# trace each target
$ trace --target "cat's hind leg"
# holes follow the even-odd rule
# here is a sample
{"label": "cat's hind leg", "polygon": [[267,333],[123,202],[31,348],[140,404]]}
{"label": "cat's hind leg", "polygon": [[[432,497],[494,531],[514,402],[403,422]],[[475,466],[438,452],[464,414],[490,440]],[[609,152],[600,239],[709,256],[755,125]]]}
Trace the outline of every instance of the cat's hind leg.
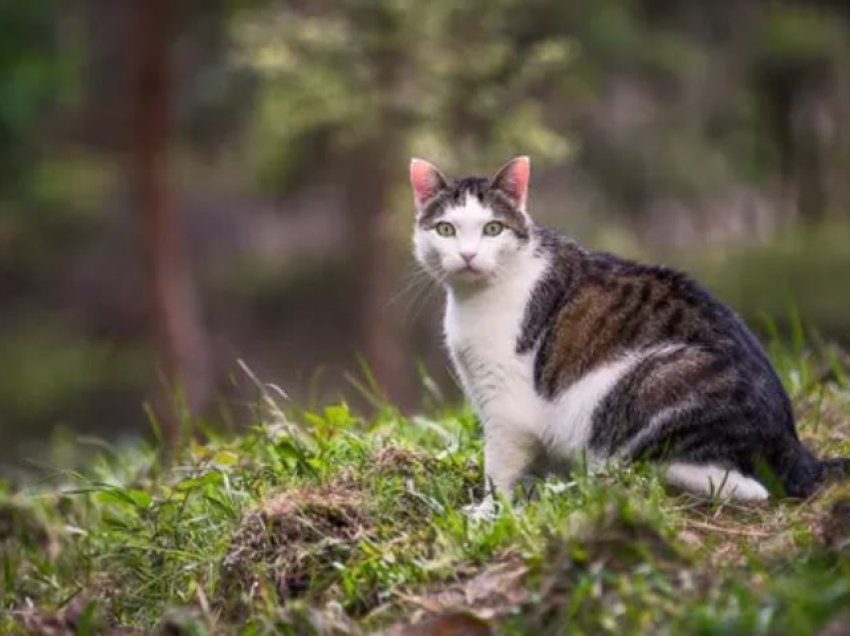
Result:
{"label": "cat's hind leg", "polygon": [[663,471],[666,482],[672,485],[696,494],[712,497],[728,498],[740,501],[762,501],[767,499],[769,495],[767,489],[760,483],[754,479],[746,476],[734,469],[728,469],[711,463],[701,464],[681,462],[674,462],[664,467]]}

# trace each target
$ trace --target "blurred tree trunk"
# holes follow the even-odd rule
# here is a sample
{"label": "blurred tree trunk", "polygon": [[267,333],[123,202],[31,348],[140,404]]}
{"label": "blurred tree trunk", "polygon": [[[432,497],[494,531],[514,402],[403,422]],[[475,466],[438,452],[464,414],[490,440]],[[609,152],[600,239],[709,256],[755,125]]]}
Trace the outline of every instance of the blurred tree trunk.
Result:
{"label": "blurred tree trunk", "polygon": [[398,255],[395,251],[396,242],[393,238],[391,206],[394,185],[400,174],[405,174],[406,164],[403,158],[406,129],[404,121],[394,106],[394,97],[401,79],[408,45],[402,34],[403,17],[391,3],[376,2],[351,5],[351,16],[361,35],[366,63],[375,73],[376,93],[380,98],[375,121],[351,153],[347,178],[346,197],[349,208],[354,266],[360,286],[359,328],[364,357],[376,381],[395,404],[403,406],[410,402],[410,391],[404,329],[395,305],[390,302],[398,282],[393,274]]}
{"label": "blurred tree trunk", "polygon": [[827,187],[828,164],[830,153],[830,140],[832,136],[833,120],[829,105],[829,92],[821,81],[810,81],[798,92],[792,115],[792,122],[795,146],[796,164],[796,186],[797,206],[802,220],[814,225],[822,221],[828,212],[830,202]]}
{"label": "blurred tree trunk", "polygon": [[145,271],[151,333],[160,367],[166,378],[166,392],[157,402],[167,441],[174,446],[180,437],[177,409],[168,407],[176,389],[181,392],[186,405],[193,413],[203,408],[210,396],[211,378],[207,340],[200,318],[197,300],[185,257],[180,225],[168,189],[168,157],[170,90],[169,83],[169,54],[171,18],[171,3],[167,0],[136,0],[131,54],[132,66],[132,129],[129,177],[143,215],[146,256]]}
{"label": "blurred tree trunk", "polygon": [[763,110],[779,156],[779,175],[788,200],[794,202],[797,214],[802,221],[814,225],[822,221],[831,203],[827,186],[827,159],[833,122],[828,102],[830,93],[826,83],[827,69],[816,63],[802,66],[765,65],[757,77],[756,87],[760,93]]}
{"label": "blurred tree trunk", "polygon": [[363,354],[375,379],[392,401],[402,405],[409,399],[403,329],[395,305],[390,304],[397,282],[394,276],[396,255],[394,248],[396,243],[391,234],[391,217],[389,209],[395,179],[392,171],[399,168],[393,161],[397,153],[387,151],[390,144],[375,143],[363,144],[355,150],[348,176],[347,192],[354,268],[359,288],[358,293],[359,341],[363,347]]}

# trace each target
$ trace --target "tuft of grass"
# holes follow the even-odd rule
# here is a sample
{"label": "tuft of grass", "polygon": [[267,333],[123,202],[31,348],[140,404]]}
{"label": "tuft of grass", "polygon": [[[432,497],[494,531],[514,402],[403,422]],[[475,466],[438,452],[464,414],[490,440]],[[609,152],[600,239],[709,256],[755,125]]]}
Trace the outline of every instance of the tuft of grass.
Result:
{"label": "tuft of grass", "polygon": [[[722,500],[704,501],[666,489],[649,466],[611,466],[596,474],[540,481],[527,501],[502,503],[492,520],[475,520],[462,507],[481,498],[481,436],[471,412],[434,404],[431,414],[405,418],[386,403],[367,421],[340,404],[313,411],[281,409],[276,392],[265,388],[260,396],[265,407],[255,426],[235,437],[207,431],[204,443],[189,441],[173,467],[163,466],[154,446],[100,447],[100,453],[83,471],[55,470],[48,480],[22,485],[0,484],[0,633],[337,634],[465,633],[542,634],[670,633],[675,634],[806,634],[827,628],[842,631],[850,604],[850,484],[834,484],[806,502],[780,501],[746,506]],[[840,355],[811,354],[801,335],[789,345],[770,348],[795,402],[801,435],[821,455],[850,455],[850,389]]]}

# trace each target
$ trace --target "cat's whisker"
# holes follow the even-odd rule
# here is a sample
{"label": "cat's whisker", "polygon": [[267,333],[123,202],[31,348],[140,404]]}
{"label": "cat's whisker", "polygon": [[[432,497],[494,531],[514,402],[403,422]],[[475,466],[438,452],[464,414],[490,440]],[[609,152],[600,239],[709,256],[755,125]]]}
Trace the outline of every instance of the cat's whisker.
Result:
{"label": "cat's whisker", "polygon": [[431,279],[430,274],[419,266],[410,273],[403,277],[399,290],[391,297],[386,301],[386,306],[390,306],[402,299],[409,293],[414,292],[414,295],[418,295],[421,286],[427,284]]}
{"label": "cat's whisker", "polygon": [[430,300],[442,287],[447,275],[441,274],[437,280],[435,280],[429,276],[425,285],[421,288],[422,292],[415,296],[407,306],[405,313],[405,321],[412,321],[416,319],[428,304]]}
{"label": "cat's whisker", "polygon": [[399,296],[399,301],[403,298],[407,300],[407,305],[416,302],[417,298],[428,291],[434,283],[433,277],[427,273],[423,273],[404,290]]}

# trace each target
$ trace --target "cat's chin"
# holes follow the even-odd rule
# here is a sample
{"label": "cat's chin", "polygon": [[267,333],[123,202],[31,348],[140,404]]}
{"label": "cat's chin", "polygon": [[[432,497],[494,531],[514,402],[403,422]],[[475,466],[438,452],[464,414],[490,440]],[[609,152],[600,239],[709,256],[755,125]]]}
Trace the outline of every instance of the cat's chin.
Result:
{"label": "cat's chin", "polygon": [[460,287],[471,288],[486,285],[490,279],[489,273],[478,269],[464,268],[453,272],[446,279],[450,285]]}

